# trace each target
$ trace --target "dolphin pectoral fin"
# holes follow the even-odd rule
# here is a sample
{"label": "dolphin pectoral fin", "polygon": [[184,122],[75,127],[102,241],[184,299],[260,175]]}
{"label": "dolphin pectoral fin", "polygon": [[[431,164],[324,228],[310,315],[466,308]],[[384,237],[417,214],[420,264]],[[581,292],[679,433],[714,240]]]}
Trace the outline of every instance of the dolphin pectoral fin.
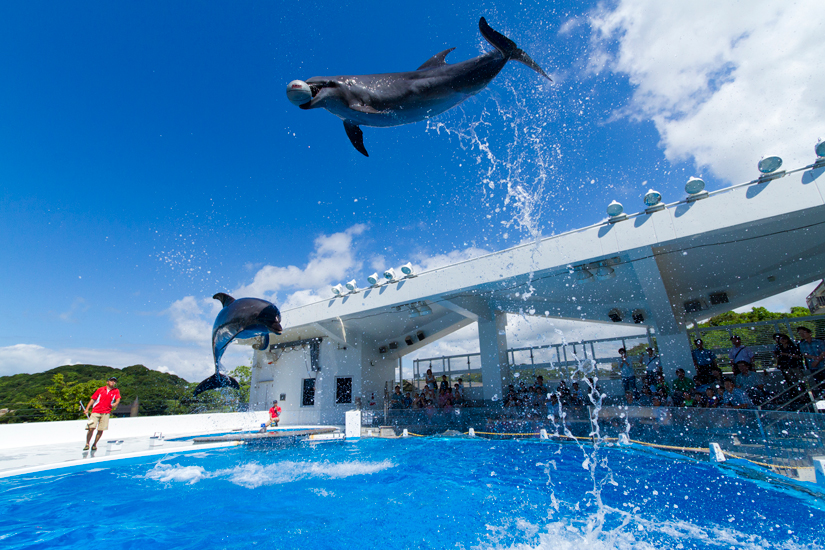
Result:
{"label": "dolphin pectoral fin", "polygon": [[446,56],[456,48],[450,48],[439,53],[435,55],[428,60],[416,70],[421,70],[434,68],[446,65],[447,64],[445,60]]}
{"label": "dolphin pectoral fin", "polygon": [[370,157],[364,146],[363,139],[363,133],[359,126],[349,121],[344,120],[344,124],[345,130],[353,146],[362,154],[367,157]]}
{"label": "dolphin pectoral fin", "polygon": [[259,344],[252,344],[252,348],[259,351],[262,350],[267,350],[269,346],[269,332],[267,332],[262,335],[262,338]]}
{"label": "dolphin pectoral fin", "polygon": [[378,114],[381,112],[368,105],[358,104],[349,105],[349,109],[368,114]]}
{"label": "dolphin pectoral fin", "polygon": [[212,298],[218,300],[222,303],[223,308],[229,305],[235,301],[233,297],[225,293],[216,293]]}
{"label": "dolphin pectoral fin", "polygon": [[529,55],[518,47],[515,42],[491,28],[482,16],[479,21],[479,29],[484,38],[500,52],[506,59],[521,62],[552,82],[552,80],[537,63],[531,59]]}

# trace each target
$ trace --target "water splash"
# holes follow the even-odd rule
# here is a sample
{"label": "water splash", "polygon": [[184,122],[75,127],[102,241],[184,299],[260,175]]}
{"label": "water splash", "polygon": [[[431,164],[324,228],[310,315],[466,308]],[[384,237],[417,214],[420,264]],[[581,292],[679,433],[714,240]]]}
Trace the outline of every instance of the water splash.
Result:
{"label": "water splash", "polygon": [[[518,80],[512,82],[504,80],[503,85],[482,99],[480,112],[477,108],[478,102],[473,100],[472,106],[479,114],[470,114],[463,108],[457,109],[449,116],[427,121],[427,130],[446,135],[457,141],[461,149],[473,155],[479,172],[478,179],[483,196],[483,205],[497,214],[503,214],[504,219],[501,223],[505,238],[509,238],[509,229],[516,228],[525,239],[538,240],[542,235],[544,218],[550,197],[550,186],[559,181],[555,170],[561,158],[561,149],[549,133],[556,116],[546,105],[547,89],[543,86],[524,92],[524,81]],[[499,190],[505,191],[500,202],[495,201]],[[503,123],[505,131],[502,135],[499,131]]]}

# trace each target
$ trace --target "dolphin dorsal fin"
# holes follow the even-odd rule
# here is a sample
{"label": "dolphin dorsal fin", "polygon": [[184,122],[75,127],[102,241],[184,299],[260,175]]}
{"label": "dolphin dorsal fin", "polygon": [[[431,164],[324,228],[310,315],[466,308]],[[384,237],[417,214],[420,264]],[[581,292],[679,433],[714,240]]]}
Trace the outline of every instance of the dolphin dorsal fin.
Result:
{"label": "dolphin dorsal fin", "polygon": [[446,56],[456,48],[450,48],[439,53],[435,55],[429,59],[416,70],[421,70],[434,68],[446,65],[447,64],[445,60]]}
{"label": "dolphin dorsal fin", "polygon": [[235,301],[233,297],[225,293],[216,293],[212,298],[218,300],[222,303],[223,308],[229,305]]}

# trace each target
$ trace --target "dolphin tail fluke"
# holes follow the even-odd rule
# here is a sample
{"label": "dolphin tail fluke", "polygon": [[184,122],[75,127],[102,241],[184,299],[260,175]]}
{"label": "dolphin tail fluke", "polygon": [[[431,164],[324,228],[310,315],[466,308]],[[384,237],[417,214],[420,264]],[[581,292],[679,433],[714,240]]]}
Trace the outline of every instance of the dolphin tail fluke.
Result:
{"label": "dolphin tail fluke", "polygon": [[517,47],[515,42],[491,28],[486,21],[484,17],[480,17],[479,28],[481,33],[487,41],[502,53],[506,59],[521,62],[552,82],[552,80],[538,64],[525,52]]}
{"label": "dolphin tail fluke", "polygon": [[197,396],[201,393],[212,389],[216,389],[224,387],[230,387],[236,389],[240,389],[239,383],[234,378],[217,372],[216,374],[206,379],[199,384],[193,392],[193,396]]}
{"label": "dolphin tail fluke", "polygon": [[344,125],[346,133],[355,149],[365,156],[370,157],[363,143],[363,132],[360,127],[352,122],[345,120]]}

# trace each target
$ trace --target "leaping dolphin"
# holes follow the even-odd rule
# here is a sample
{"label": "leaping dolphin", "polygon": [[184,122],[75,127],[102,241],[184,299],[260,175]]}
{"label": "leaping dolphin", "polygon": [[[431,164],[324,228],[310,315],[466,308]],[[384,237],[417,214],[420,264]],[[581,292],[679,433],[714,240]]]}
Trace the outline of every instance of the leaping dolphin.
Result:
{"label": "leaping dolphin", "polygon": [[552,82],[549,75],[512,41],[489,26],[483,16],[479,21],[480,32],[495,49],[476,58],[450,65],[446,64],[445,57],[456,48],[447,49],[435,55],[414,71],[369,75],[323,77],[312,77],[305,82],[293,81],[290,86],[309,86],[298,107],[305,109],[323,108],[342,119],[347,135],[355,148],[365,156],[369,156],[363,142],[363,133],[360,126],[390,127],[419,121],[433,117],[444,112],[484,89],[510,59],[521,62]]}
{"label": "leaping dolphin", "polygon": [[220,301],[223,307],[216,318],[212,333],[212,346],[216,373],[200,383],[194,391],[195,396],[207,390],[223,387],[232,387],[238,389],[239,385],[235,379],[220,373],[222,366],[220,361],[228,345],[236,338],[249,338],[255,336],[262,336],[262,342],[252,347],[256,349],[266,349],[269,345],[269,333],[281,334],[283,330],[280,323],[281,317],[280,312],[275,305],[265,300],[254,298],[247,298],[235,299],[226,293],[216,293],[213,298]]}

